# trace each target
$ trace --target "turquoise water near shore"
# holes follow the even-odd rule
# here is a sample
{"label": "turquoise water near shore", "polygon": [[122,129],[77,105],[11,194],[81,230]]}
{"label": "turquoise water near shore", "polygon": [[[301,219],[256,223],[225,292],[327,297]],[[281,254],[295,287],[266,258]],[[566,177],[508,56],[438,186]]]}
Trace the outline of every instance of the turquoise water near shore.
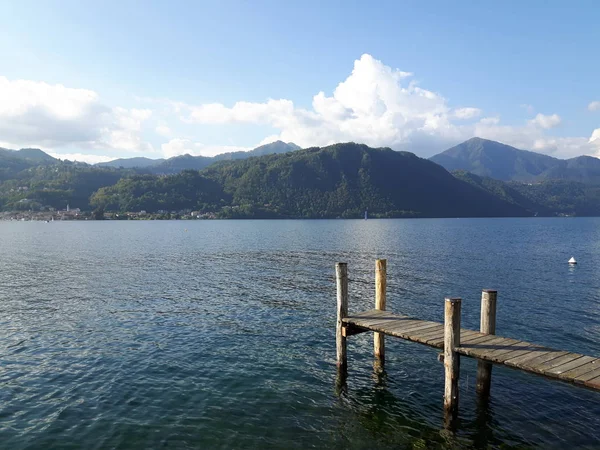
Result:
{"label": "turquoise water near shore", "polygon": [[[374,301],[374,259],[388,258],[388,310],[430,320],[442,320],[444,296],[462,296],[463,326],[477,329],[481,288],[496,288],[499,292],[497,333],[581,353],[600,356],[600,219],[595,218],[537,219],[476,219],[281,221],[217,221],[0,223],[0,449],[97,448],[488,448],[596,448],[600,443],[600,393],[495,366],[490,405],[479,405],[475,391],[476,362],[464,357],[461,362],[461,400],[457,435],[448,435],[442,428],[443,368],[435,350],[388,337],[386,371],[383,376],[373,373],[371,336],[366,334],[350,338],[347,390],[339,397],[335,390],[335,261],[349,262],[350,312],[371,308]],[[566,263],[572,255],[580,262],[575,268]]]}

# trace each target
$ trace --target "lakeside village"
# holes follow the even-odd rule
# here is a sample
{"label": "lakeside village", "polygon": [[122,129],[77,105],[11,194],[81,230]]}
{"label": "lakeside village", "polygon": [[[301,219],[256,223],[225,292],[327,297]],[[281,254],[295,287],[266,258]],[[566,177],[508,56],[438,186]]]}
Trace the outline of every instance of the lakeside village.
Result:
{"label": "lakeside village", "polygon": [[198,220],[217,219],[216,213],[210,212],[203,212],[188,210],[160,210],[155,213],[147,213],[147,211],[119,213],[110,212],[88,211],[83,211],[79,208],[71,208],[68,204],[65,210],[58,210],[54,208],[48,208],[42,211],[22,211],[0,212],[0,221],[40,221],[44,222],[59,221],[84,220]]}

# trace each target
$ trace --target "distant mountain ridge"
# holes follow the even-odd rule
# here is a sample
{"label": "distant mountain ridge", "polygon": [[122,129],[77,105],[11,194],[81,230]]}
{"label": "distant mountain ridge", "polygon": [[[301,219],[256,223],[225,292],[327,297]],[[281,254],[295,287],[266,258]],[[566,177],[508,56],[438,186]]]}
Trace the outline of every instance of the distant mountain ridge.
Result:
{"label": "distant mountain ridge", "polygon": [[522,150],[494,141],[475,137],[430,158],[430,160],[444,167],[449,171],[464,170],[479,176],[492,178],[503,181],[536,182],[547,180],[564,180],[588,183],[600,183],[600,159],[588,156],[581,156],[565,160],[560,159],[530,151]]}
{"label": "distant mountain ridge", "polygon": [[25,160],[28,160],[32,162],[43,163],[52,163],[58,161],[57,159],[51,156],[39,149],[35,148],[23,148],[19,150],[13,150],[4,148],[0,148],[0,157],[5,158],[13,158]]}
{"label": "distant mountain ridge", "polygon": [[155,166],[165,161],[165,158],[158,159],[154,159],[143,157],[135,157],[131,158],[121,158],[106,162],[94,164],[99,167],[127,168],[145,168]]}
{"label": "distant mountain ridge", "polygon": [[508,202],[453,176],[437,164],[407,152],[399,152],[386,148],[371,148],[363,144],[343,143],[321,148],[314,148],[222,162],[214,164],[199,172],[187,171],[164,177],[140,175],[121,179],[116,185],[98,190],[90,200],[92,206],[109,211],[140,211],[157,212],[173,205],[177,208],[216,214],[223,218],[362,218],[366,208],[373,217],[461,217],[528,216],[528,212],[518,204]]}
{"label": "distant mountain ridge", "polygon": [[230,152],[217,155],[213,157],[199,156],[193,156],[188,154],[177,156],[167,159],[133,158],[122,158],[107,162],[95,164],[101,167],[126,168],[136,168],[147,169],[148,172],[156,174],[172,174],[177,173],[183,170],[200,170],[217,161],[243,159],[258,156],[262,156],[270,154],[278,154],[298,150],[302,148],[293,143],[287,143],[278,140],[272,143],[266,144],[249,151],[244,151]]}

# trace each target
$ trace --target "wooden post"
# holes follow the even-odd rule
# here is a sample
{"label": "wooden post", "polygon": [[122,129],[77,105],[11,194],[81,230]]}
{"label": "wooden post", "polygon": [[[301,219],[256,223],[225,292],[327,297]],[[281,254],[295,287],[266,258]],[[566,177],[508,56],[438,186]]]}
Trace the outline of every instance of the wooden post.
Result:
{"label": "wooden post", "polygon": [[456,350],[460,345],[461,313],[461,298],[445,298],[444,344],[445,389],[444,398],[444,408],[446,413],[453,417],[456,415],[458,408],[458,400],[459,394],[458,387],[460,363],[460,357]]}
{"label": "wooden post", "polygon": [[[387,283],[386,272],[387,262],[384,258],[376,261],[375,270],[375,284],[376,288],[375,305],[375,309],[384,311],[386,308],[386,281]],[[374,332],[374,356],[383,363],[385,356],[384,333]]]}
{"label": "wooden post", "polygon": [[[482,291],[481,304],[480,331],[482,333],[495,335],[496,330],[496,314],[497,292],[498,291],[486,289]],[[476,388],[479,395],[485,397],[489,396],[491,385],[492,363],[485,361],[479,360],[478,363]]]}
{"label": "wooden post", "polygon": [[348,316],[348,286],[347,263],[337,263],[336,266],[337,303],[336,343],[337,357],[337,367],[344,372],[347,368],[347,354],[346,337],[344,331],[344,325],[342,320]]}

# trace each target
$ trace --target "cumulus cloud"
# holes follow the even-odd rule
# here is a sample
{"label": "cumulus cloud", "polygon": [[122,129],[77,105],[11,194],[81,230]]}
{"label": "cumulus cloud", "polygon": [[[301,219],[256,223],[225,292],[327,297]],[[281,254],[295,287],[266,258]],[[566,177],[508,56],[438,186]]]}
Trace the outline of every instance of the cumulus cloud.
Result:
{"label": "cumulus cloud", "polygon": [[482,110],[478,108],[470,107],[466,107],[464,108],[459,108],[454,110],[454,117],[458,119],[471,119],[479,116],[482,114]]}
{"label": "cumulus cloud", "polygon": [[[460,138],[461,133],[449,122],[453,114],[442,96],[432,91],[422,88],[415,81],[407,81],[411,73],[390,68],[366,53],[355,64],[351,75],[337,86],[331,97],[321,91],[313,97],[311,110],[296,108],[292,101],[285,99],[270,99],[263,103],[238,102],[231,107],[220,104],[210,104],[197,106],[178,104],[178,109],[182,114],[182,120],[191,123],[224,123],[241,122],[269,125],[280,130],[279,139],[294,142],[304,147],[329,144],[342,141],[356,141],[375,146],[392,146],[396,148],[416,145],[430,137],[437,138],[441,135],[453,139]],[[474,109],[462,115],[475,115]]]}
{"label": "cumulus cloud", "polygon": [[[271,128],[262,143],[271,142],[278,139],[305,147],[327,145],[338,142],[354,141],[377,147],[387,146],[397,150],[408,150],[427,157],[474,136],[497,140],[520,148],[536,150],[563,157],[598,153],[600,141],[597,130],[588,137],[550,137],[550,130],[560,125],[563,119],[557,114],[541,114],[517,124],[505,124],[498,115],[490,115],[475,106],[457,107],[435,90],[421,86],[412,73],[390,67],[367,53],[354,62],[351,73],[330,92],[317,92],[312,98],[309,107],[299,108],[292,100],[272,98],[261,102],[238,101],[229,106],[221,103],[190,104],[168,100],[138,99],[139,103],[154,109],[107,106],[94,91],[32,81],[0,79],[0,138],[12,146],[38,146],[68,153],[113,154],[120,157],[125,153],[161,154],[166,157],[184,154],[211,156],[223,152],[250,149],[228,145],[206,145],[198,143],[196,124],[221,125],[241,123]],[[155,139],[157,134],[168,141],[154,149],[144,138],[144,130],[148,127]],[[179,127],[186,128],[185,139],[175,138],[180,130],[175,131],[166,126],[175,117],[180,119]],[[599,102],[592,102],[587,108],[595,111]],[[529,105],[521,105],[532,114],[534,109]]]}
{"label": "cumulus cloud", "polygon": [[160,135],[164,137],[170,137],[172,133],[170,128],[168,126],[162,125],[160,125],[155,128],[155,132],[159,135]]}
{"label": "cumulus cloud", "polygon": [[187,154],[194,156],[207,156],[209,157],[228,152],[243,151],[248,151],[253,148],[247,147],[223,146],[216,146],[206,145],[192,141],[188,139],[175,138],[161,145],[162,154],[166,158]]}
{"label": "cumulus cloud", "polygon": [[0,78],[0,137],[13,146],[40,146],[48,148],[75,147],[86,149],[99,149],[121,151],[147,152],[152,150],[151,146],[142,140],[140,134],[143,122],[151,116],[152,112],[147,109],[130,109],[106,106],[101,102],[98,94],[92,90],[66,87],[60,84],[51,85],[47,83],[27,80],[10,80],[4,76]]}
{"label": "cumulus cloud", "polygon": [[[354,62],[352,73],[334,89],[332,96],[320,91],[313,97],[311,109],[298,108],[290,99],[270,99],[263,103],[239,102],[230,107],[219,103],[200,105],[176,104],[176,110],[183,122],[205,124],[246,123],[268,125],[278,130],[278,134],[269,136],[268,140],[280,139],[287,142],[294,142],[303,147],[328,145],[337,142],[352,141],[365,143],[372,146],[388,146],[395,149],[412,151],[422,156],[429,156],[474,136],[498,140],[521,148],[538,150],[564,156],[593,152],[586,138],[548,138],[544,132],[561,124],[561,117],[557,114],[548,115],[540,114],[520,125],[503,125],[498,116],[484,117],[475,122],[471,121],[483,115],[483,111],[475,107],[452,108],[446,98],[434,91],[420,86],[413,78],[412,73],[391,68],[367,53]],[[532,105],[521,105],[529,111],[533,111]]]}
{"label": "cumulus cloud", "polygon": [[546,115],[538,113],[535,118],[527,122],[531,125],[540,127],[544,129],[549,129],[553,128],[557,126],[561,123],[561,119],[559,115],[555,114],[550,115]]}
{"label": "cumulus cloud", "polygon": [[116,158],[108,156],[103,155],[99,155],[76,153],[59,153],[47,151],[48,154],[58,159],[74,161],[83,162],[90,164],[94,164],[103,162],[107,162]]}
{"label": "cumulus cloud", "polygon": [[592,101],[588,106],[588,110],[593,112],[598,111],[600,111],[600,101]]}

